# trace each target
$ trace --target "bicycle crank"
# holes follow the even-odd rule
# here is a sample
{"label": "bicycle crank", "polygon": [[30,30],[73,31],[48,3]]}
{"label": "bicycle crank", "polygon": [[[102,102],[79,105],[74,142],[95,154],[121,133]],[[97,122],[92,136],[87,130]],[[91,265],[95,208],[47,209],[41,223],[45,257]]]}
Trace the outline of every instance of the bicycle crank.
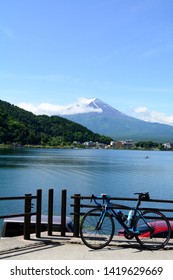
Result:
{"label": "bicycle crank", "polygon": [[124,237],[129,240],[133,239],[135,235],[133,233],[125,232],[124,233]]}

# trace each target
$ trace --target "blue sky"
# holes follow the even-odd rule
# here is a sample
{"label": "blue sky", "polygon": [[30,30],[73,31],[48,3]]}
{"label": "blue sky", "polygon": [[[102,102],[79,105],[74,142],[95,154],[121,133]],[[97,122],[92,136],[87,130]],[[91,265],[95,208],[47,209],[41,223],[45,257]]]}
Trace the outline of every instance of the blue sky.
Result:
{"label": "blue sky", "polygon": [[80,97],[91,98],[98,98],[126,114],[150,121],[156,121],[173,125],[173,0],[167,0],[58,0],[10,0],[6,1],[0,0],[0,51],[1,55],[0,72],[0,98],[13,104],[33,109],[38,113],[42,113],[45,105],[51,110],[52,106],[58,114],[66,105],[75,103]]}

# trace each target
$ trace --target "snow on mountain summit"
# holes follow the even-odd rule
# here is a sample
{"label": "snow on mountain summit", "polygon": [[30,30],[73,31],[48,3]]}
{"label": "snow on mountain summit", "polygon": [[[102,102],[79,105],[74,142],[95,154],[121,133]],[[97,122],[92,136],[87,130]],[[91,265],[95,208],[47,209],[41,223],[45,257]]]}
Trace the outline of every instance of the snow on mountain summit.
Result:
{"label": "snow on mountain summit", "polygon": [[99,109],[103,112],[109,114],[123,114],[116,109],[106,103],[101,100],[97,98],[93,99],[88,105],[88,106],[93,108],[94,109]]}
{"label": "snow on mountain summit", "polygon": [[86,98],[82,97],[78,99],[78,102],[79,104],[88,105],[93,102],[95,102],[93,101],[97,99],[95,98]]}
{"label": "snow on mountain summit", "polygon": [[[99,107],[94,106],[90,105],[92,104],[98,99],[94,98],[87,98],[81,97],[73,104],[71,104],[65,112],[65,115],[71,115],[75,114],[88,113],[92,112],[101,113],[102,111],[103,110]],[[63,113],[62,115],[64,115]]]}
{"label": "snow on mountain summit", "polygon": [[97,98],[86,98],[82,97],[78,99],[77,102],[68,108],[68,112],[65,114],[71,115],[75,114],[88,113],[94,112],[97,113],[104,113],[102,112],[109,114],[123,114],[111,106],[101,100]]}

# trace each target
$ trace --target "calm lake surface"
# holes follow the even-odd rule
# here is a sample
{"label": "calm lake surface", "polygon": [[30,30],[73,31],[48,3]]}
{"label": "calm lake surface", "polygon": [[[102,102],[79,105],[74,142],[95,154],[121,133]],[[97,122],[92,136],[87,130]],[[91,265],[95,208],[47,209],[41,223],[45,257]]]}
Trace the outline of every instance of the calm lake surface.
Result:
{"label": "calm lake surface", "polygon": [[[112,150],[102,150],[90,149],[86,150],[42,149],[22,149],[0,149],[0,196],[19,196],[28,193],[36,194],[36,190],[41,188],[43,191],[43,214],[47,213],[47,197],[48,189],[53,188],[55,196],[54,200],[55,204],[54,214],[60,214],[60,207],[59,203],[62,189],[67,189],[68,203],[67,215],[71,212],[70,205],[71,201],[70,197],[76,193],[86,195],[106,193],[112,196],[127,197],[134,197],[134,192],[144,192],[149,191],[152,198],[169,199],[173,199],[173,152],[148,151]],[[4,202],[0,201],[0,215],[6,214],[17,213],[23,209],[23,205],[20,201]]]}

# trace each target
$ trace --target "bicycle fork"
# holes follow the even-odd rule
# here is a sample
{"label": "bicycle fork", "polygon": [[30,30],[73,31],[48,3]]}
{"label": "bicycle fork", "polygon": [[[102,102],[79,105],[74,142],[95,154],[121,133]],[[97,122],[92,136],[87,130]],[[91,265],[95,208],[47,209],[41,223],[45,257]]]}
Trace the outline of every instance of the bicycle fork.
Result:
{"label": "bicycle fork", "polygon": [[96,226],[95,230],[100,230],[104,219],[106,214],[106,206],[104,212],[102,212],[102,214],[100,216]]}

